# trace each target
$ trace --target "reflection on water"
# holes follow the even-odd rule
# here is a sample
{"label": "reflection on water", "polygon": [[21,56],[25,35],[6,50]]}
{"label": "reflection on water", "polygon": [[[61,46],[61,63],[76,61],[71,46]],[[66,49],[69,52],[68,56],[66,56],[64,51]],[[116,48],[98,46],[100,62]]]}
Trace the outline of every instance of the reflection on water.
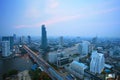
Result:
{"label": "reflection on water", "polygon": [[8,72],[9,70],[16,69],[20,71],[22,71],[28,69],[29,70],[31,68],[32,64],[32,62],[28,56],[29,55],[24,55],[24,56],[13,58],[4,60],[0,60],[0,76],[4,73]]}

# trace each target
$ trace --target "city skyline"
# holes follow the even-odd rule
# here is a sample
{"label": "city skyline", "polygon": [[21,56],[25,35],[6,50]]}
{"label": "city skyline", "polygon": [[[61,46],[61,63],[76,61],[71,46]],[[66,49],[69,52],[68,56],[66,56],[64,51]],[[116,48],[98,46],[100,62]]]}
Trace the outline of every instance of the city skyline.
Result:
{"label": "city skyline", "polygon": [[1,20],[0,27],[0,36],[13,35],[14,33],[19,36],[23,35],[27,36],[28,35],[35,36],[39,36],[41,35],[41,31],[40,31],[42,23],[46,25],[48,37],[51,36],[73,36],[92,37],[96,36],[101,37],[118,37],[120,38],[119,34],[120,34],[119,30],[120,28],[120,15],[119,17],[120,11],[120,4],[119,6],[120,1],[118,0],[111,0],[107,1],[103,0],[99,1],[91,0],[93,1],[81,1],[75,0],[63,1],[65,2],[58,0],[35,0],[37,1],[31,0],[22,0],[18,1],[14,0],[10,1],[11,0],[0,0],[0,12],[1,10],[0,17],[0,22]]}

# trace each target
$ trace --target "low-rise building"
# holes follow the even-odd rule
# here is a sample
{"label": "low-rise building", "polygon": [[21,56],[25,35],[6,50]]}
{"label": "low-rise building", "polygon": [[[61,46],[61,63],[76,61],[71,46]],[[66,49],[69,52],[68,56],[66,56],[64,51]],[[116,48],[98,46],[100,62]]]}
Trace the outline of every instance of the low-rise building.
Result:
{"label": "low-rise building", "polygon": [[89,67],[84,64],[76,61],[73,61],[69,66],[68,68],[66,66],[67,71],[68,69],[69,71],[71,73],[77,77],[81,79],[83,79],[84,75],[84,70],[88,68]]}
{"label": "low-rise building", "polygon": [[70,68],[76,72],[80,74],[84,74],[84,70],[88,68],[87,67],[85,64],[75,61],[74,61],[70,64]]}

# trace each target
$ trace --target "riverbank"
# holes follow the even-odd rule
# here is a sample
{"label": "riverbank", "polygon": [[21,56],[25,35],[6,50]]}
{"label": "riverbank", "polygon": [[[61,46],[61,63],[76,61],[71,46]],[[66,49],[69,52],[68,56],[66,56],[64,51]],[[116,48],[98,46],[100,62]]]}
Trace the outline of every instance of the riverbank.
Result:
{"label": "riverbank", "polygon": [[32,65],[33,65],[33,63],[27,54],[24,54],[24,55],[17,57],[16,57],[5,59],[0,60],[0,80],[2,80],[1,77],[2,79],[2,74],[6,73],[11,70],[15,69],[21,72],[22,71],[26,70],[30,70]]}

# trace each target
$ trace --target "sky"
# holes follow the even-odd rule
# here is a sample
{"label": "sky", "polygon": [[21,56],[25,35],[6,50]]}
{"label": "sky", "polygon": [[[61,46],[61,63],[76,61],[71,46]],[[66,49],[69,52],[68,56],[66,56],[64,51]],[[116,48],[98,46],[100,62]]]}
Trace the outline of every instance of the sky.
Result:
{"label": "sky", "polygon": [[41,36],[41,25],[44,24],[45,24],[48,37],[49,36],[73,36],[92,37],[96,36],[101,37],[120,37],[120,0],[0,0],[0,34],[1,36],[12,35],[15,33],[16,35],[21,36],[25,35],[25,36],[29,35],[34,36]]}

